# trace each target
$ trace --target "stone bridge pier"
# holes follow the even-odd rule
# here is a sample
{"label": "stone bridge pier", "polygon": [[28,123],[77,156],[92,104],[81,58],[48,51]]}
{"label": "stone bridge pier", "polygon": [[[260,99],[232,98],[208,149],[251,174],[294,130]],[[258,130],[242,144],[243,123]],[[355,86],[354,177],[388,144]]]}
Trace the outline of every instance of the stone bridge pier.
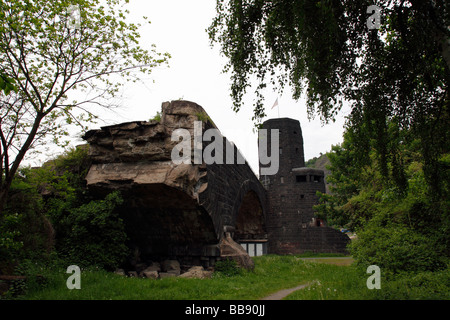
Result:
{"label": "stone bridge pier", "polygon": [[[138,121],[118,124],[87,132],[83,138],[89,143],[89,155],[93,163],[86,178],[88,188],[96,194],[103,195],[116,190],[120,191],[125,201],[119,210],[129,236],[129,246],[135,250],[137,258],[143,261],[168,258],[178,260],[183,264],[210,266],[218,259],[231,257],[250,269],[254,264],[240,244],[246,242],[264,243],[267,239],[266,220],[267,207],[265,190],[245,160],[234,145],[222,136],[202,107],[190,101],[163,102],[160,121]],[[212,138],[206,135],[207,131],[215,133]],[[174,156],[182,159],[173,162]],[[222,148],[211,148],[212,144]]]}

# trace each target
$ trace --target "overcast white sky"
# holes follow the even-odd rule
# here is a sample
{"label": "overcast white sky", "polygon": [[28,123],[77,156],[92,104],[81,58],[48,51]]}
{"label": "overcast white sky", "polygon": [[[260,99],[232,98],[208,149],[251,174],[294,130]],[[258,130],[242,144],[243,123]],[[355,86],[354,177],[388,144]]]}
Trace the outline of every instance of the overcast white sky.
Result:
{"label": "overcast white sky", "polygon": [[[161,110],[161,102],[182,99],[192,101],[202,106],[225,136],[236,144],[255,172],[258,173],[258,159],[257,136],[252,130],[253,92],[249,92],[245,98],[245,107],[238,113],[233,112],[230,94],[230,76],[221,72],[226,60],[220,53],[220,49],[218,45],[211,48],[206,30],[215,15],[215,0],[167,0],[163,1],[145,0],[131,0],[127,7],[130,11],[130,21],[143,22],[142,16],[147,16],[151,24],[145,24],[140,30],[142,47],[150,48],[152,44],[156,45],[158,52],[169,52],[172,57],[169,62],[169,67],[160,67],[154,71],[151,79],[145,79],[143,84],[130,83],[126,85],[122,102],[123,108],[115,115],[109,114],[102,117],[105,122],[98,123],[96,127],[128,121],[147,120]],[[300,121],[304,140],[305,159],[307,160],[330,150],[331,145],[342,142],[343,116],[335,123],[322,126],[319,117],[309,122],[304,101],[297,102],[291,99],[291,93],[287,90],[282,97],[268,90],[265,96],[267,107],[267,119],[279,117],[289,117]],[[270,108],[278,97],[279,110]]]}

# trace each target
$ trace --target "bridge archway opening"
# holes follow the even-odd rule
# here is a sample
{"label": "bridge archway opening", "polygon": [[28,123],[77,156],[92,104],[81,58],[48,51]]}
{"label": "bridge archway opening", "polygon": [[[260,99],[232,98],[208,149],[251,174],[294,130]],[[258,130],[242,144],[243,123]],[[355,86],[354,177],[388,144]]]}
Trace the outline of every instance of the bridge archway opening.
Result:
{"label": "bridge archway opening", "polygon": [[267,239],[267,233],[264,221],[263,209],[259,197],[254,191],[250,190],[244,195],[239,208],[236,219],[236,225],[234,239],[239,242],[243,242],[256,240],[261,241]]}

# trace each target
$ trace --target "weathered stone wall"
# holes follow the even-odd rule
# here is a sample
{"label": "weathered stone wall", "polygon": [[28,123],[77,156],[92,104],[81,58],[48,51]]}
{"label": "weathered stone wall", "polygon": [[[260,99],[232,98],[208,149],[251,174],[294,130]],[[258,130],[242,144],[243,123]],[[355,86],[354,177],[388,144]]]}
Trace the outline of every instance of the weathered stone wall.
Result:
{"label": "weathered stone wall", "polygon": [[[173,101],[162,105],[161,121],[139,121],[104,127],[98,130],[89,131],[84,137],[90,143],[90,155],[93,163],[86,178],[88,187],[94,192],[103,194],[120,189],[125,199],[125,204],[120,212],[125,222],[130,239],[130,246],[135,247],[142,257],[152,257],[156,256],[192,260],[186,263],[207,265],[221,255],[220,243],[226,232],[233,235],[237,230],[239,235],[246,237],[266,237],[264,215],[266,210],[265,191],[247,163],[237,164],[237,149],[234,147],[234,164],[208,164],[204,161],[196,165],[194,145],[194,122],[201,120],[201,132],[216,128],[204,110],[197,104],[186,101]],[[171,157],[172,151],[179,141],[172,141],[172,133],[177,129],[187,129],[191,136],[191,163],[174,164]],[[223,137],[223,149],[224,159],[228,141]],[[201,151],[212,142],[201,142]],[[246,196],[250,193],[255,196]]]}

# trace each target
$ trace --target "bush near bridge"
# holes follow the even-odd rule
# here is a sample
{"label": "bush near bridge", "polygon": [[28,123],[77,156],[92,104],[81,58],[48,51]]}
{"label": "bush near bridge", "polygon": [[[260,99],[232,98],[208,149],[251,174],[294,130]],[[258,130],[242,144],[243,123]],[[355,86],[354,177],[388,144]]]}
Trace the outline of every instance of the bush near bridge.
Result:
{"label": "bush near bridge", "polygon": [[122,221],[113,210],[123,202],[120,195],[116,193],[109,194],[103,199],[95,199],[87,191],[85,187],[84,178],[90,165],[87,155],[87,147],[82,147],[69,150],[64,154],[38,168],[23,168],[20,173],[15,179],[10,192],[10,200],[7,205],[5,217],[0,223],[0,250],[1,254],[0,263],[0,274],[10,274],[15,273],[14,268],[20,268],[21,264],[31,260],[38,264],[45,264],[57,255],[59,259],[64,261],[66,265],[76,264],[82,267],[98,267],[113,271],[126,258],[128,251],[125,242],[127,238]]}

